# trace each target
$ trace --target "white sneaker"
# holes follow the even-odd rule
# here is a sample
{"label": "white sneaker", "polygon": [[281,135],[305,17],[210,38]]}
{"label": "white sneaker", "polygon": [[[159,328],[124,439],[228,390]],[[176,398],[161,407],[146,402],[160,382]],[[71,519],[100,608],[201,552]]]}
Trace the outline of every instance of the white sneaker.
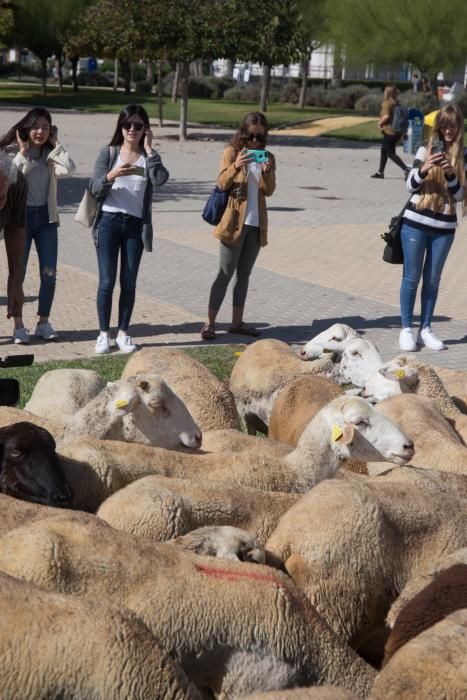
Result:
{"label": "white sneaker", "polygon": [[407,352],[413,352],[417,350],[417,346],[413,337],[412,329],[408,327],[409,328],[402,328],[400,332],[399,341],[399,345],[401,350]]}
{"label": "white sneaker", "polygon": [[131,337],[127,335],[118,335],[116,338],[116,344],[122,353],[129,353],[133,352],[137,349],[136,345],[132,343]]}
{"label": "white sneaker", "polygon": [[52,340],[58,338],[58,334],[53,327],[48,321],[43,323],[38,323],[35,330],[35,336],[43,338],[45,340]]}
{"label": "white sneaker", "polygon": [[433,350],[440,351],[448,348],[434,333],[431,328],[428,326],[422,329],[419,329],[417,340],[418,345],[424,345],[428,348]]}
{"label": "white sneaker", "polygon": [[13,335],[13,339],[15,344],[29,344],[30,341],[28,329],[24,328],[19,328],[15,329]]}
{"label": "white sneaker", "polygon": [[110,352],[110,338],[109,334],[105,332],[101,332],[98,337],[96,342],[95,351],[98,354],[106,354]]}

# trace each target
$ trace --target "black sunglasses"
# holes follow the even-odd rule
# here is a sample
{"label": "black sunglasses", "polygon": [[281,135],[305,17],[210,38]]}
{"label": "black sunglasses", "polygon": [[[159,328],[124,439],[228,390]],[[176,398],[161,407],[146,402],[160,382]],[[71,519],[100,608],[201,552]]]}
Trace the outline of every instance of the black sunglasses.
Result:
{"label": "black sunglasses", "polygon": [[135,131],[140,131],[144,128],[144,124],[143,124],[139,122],[125,122],[121,125],[125,130],[130,131],[131,127],[133,127]]}
{"label": "black sunglasses", "polygon": [[247,135],[247,139],[252,141],[254,140],[260,142],[264,141],[265,139],[265,134],[250,133]]}

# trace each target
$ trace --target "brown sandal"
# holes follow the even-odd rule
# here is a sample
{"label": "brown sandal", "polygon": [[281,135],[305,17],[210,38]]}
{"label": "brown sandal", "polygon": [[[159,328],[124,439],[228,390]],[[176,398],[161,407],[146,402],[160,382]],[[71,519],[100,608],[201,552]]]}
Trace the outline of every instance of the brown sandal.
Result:
{"label": "brown sandal", "polygon": [[213,324],[205,324],[201,331],[201,338],[204,340],[212,340],[216,338],[216,334],[215,329]]}

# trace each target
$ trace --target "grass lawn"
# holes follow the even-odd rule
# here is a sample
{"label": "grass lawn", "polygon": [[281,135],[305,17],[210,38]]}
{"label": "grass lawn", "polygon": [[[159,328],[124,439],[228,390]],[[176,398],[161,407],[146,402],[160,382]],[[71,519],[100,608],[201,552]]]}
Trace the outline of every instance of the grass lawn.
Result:
{"label": "grass lawn", "polygon": [[[377,125],[377,120],[365,123],[333,130],[322,134],[325,137],[332,137],[358,141],[381,142],[381,133]],[[465,133],[464,142],[467,147],[467,119],[465,125]]]}
{"label": "grass lawn", "polygon": [[[106,357],[99,357],[87,359],[70,361],[52,361],[37,363],[29,367],[7,368],[1,370],[0,378],[5,377],[15,378],[19,380],[21,397],[20,406],[22,408],[29,399],[36,383],[42,374],[53,369],[70,368],[93,369],[106,381],[114,381],[120,378],[124,366],[128,358],[121,354],[112,354]],[[243,350],[244,346],[240,345],[197,348],[188,348],[184,351],[204,364],[221,380],[228,378],[238,357],[235,353]]]}
{"label": "grass lawn", "polygon": [[[117,113],[129,103],[140,103],[148,112],[151,119],[157,118],[158,112],[157,96],[133,92],[129,95],[120,91],[115,92],[111,89],[93,89],[81,87],[77,93],[67,86],[61,94],[55,86],[48,86],[48,95],[44,98],[38,85],[30,85],[12,84],[8,81],[0,81],[0,104],[6,108],[9,104],[41,105],[51,109],[74,109],[101,112]],[[258,103],[190,98],[188,105],[188,118],[190,122],[236,128],[247,111],[258,109]],[[309,107],[302,109],[294,105],[282,104],[271,104],[268,108],[267,116],[271,127],[304,121],[309,121],[340,114],[354,114],[352,110],[340,110],[321,109]],[[179,120],[179,103],[173,104],[169,98],[164,98],[164,118],[168,120]]]}

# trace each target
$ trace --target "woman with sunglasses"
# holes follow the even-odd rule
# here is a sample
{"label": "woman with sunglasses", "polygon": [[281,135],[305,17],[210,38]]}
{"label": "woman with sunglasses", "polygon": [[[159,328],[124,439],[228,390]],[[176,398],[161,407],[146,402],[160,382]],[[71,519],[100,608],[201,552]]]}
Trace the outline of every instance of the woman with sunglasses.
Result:
{"label": "woman with sunglasses", "polygon": [[[9,130],[0,140],[0,148],[4,149],[13,144],[19,149],[14,158],[17,168],[25,177],[28,187],[26,214],[26,236],[23,263],[25,277],[32,241],[34,241],[39,261],[40,284],[38,299],[38,319],[34,336],[47,340],[53,340],[59,336],[49,321],[56,285],[56,274],[58,251],[58,231],[59,219],[57,205],[57,179],[74,173],[75,164],[59,141],[57,127],[52,125],[52,119],[48,110],[40,107],[32,109]],[[24,326],[22,316],[17,316],[14,320],[13,340],[15,344],[29,344],[29,332]]]}
{"label": "woman with sunglasses", "polygon": [[160,156],[152,147],[152,133],[150,129],[149,118],[144,108],[138,105],[128,105],[119,115],[115,132],[108,146],[101,150],[95,164],[94,175],[88,188],[97,201],[97,211],[93,228],[93,234],[97,255],[99,275],[97,298],[97,308],[100,331],[95,348],[96,353],[102,354],[110,352],[111,339],[109,332],[113,292],[117,274],[118,258],[120,253],[120,292],[116,344],[123,353],[133,352],[136,348],[128,334],[129,325],[134,305],[137,276],[143,250],[152,251],[153,230],[152,225],[152,187],[163,185],[170,175],[163,165]]}
{"label": "woman with sunglasses", "polygon": [[260,332],[255,328],[246,325],[243,320],[244,308],[247,294],[250,275],[261,247],[267,245],[267,213],[265,197],[272,195],[275,189],[275,163],[274,156],[266,150],[267,161],[257,163],[254,155],[249,152],[255,150],[264,151],[267,142],[268,124],[265,116],[258,112],[252,112],[246,115],[223,154],[217,184],[219,188],[229,193],[227,206],[220,222],[214,230],[214,235],[220,242],[220,262],[219,271],[211,289],[208,308],[208,319],[201,331],[202,340],[213,340],[216,336],[215,321],[225,296],[229,282],[236,271],[236,279],[233,291],[232,323],[228,332],[257,337]]}

